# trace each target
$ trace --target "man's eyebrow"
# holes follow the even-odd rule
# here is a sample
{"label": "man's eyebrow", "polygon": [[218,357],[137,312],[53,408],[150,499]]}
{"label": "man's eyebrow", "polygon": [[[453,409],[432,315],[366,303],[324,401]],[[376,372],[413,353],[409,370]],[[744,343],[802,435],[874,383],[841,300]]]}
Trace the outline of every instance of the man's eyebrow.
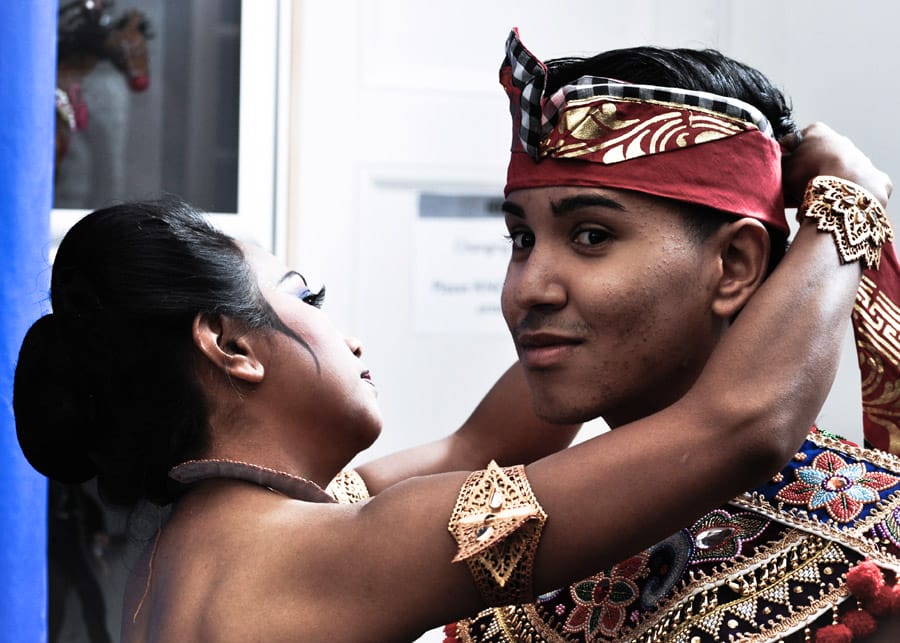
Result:
{"label": "man's eyebrow", "polygon": [[[600,207],[623,211],[627,210],[624,205],[612,198],[598,194],[581,194],[561,199],[556,202],[552,202],[551,206],[554,216],[562,216],[582,208]],[[525,219],[525,209],[513,201],[505,200],[501,206],[501,210],[510,215]]]}
{"label": "man's eyebrow", "polygon": [[563,216],[581,208],[600,207],[622,211],[627,210],[621,203],[609,197],[598,194],[580,194],[570,197],[564,198],[556,202],[551,202],[551,208],[555,216]]}
{"label": "man's eyebrow", "polygon": [[277,285],[280,285],[287,280],[293,277],[299,277],[303,282],[305,286],[307,283],[304,277],[299,273],[295,271],[289,271],[281,277],[277,283]]}
{"label": "man's eyebrow", "polygon": [[505,200],[501,206],[501,210],[506,213],[517,217],[524,218],[525,214],[523,208],[517,204],[509,200]]}

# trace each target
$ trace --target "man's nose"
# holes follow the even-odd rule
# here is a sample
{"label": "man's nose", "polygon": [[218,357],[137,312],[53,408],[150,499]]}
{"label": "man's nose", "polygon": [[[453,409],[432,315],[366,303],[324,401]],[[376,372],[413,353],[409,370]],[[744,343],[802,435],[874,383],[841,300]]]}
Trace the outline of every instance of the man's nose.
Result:
{"label": "man's nose", "polygon": [[564,306],[567,298],[562,271],[557,258],[549,252],[535,248],[527,259],[520,263],[511,263],[504,286],[504,294],[509,294],[517,307],[527,309],[537,306],[556,308]]}

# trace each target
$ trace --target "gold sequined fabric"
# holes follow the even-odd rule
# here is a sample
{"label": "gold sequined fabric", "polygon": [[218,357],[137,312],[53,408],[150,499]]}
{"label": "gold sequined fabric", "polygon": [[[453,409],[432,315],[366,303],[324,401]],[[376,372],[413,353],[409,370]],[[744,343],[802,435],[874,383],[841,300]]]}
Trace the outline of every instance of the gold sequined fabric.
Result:
{"label": "gold sequined fabric", "polygon": [[819,176],[812,179],[808,185],[798,212],[798,220],[805,217],[816,219],[818,230],[830,232],[835,240],[842,262],[851,263],[861,259],[867,268],[878,269],[880,262],[882,245],[893,241],[893,231],[885,210],[869,192],[852,182],[834,176]]}
{"label": "gold sequined fabric", "polygon": [[532,572],[535,553],[547,517],[532,491],[522,465],[501,469],[493,460],[485,470],[470,474],[460,492],[448,526],[459,547],[454,562],[466,560],[475,581],[488,604],[499,605],[528,601],[532,595]]}
{"label": "gold sequined fabric", "polygon": [[352,504],[371,498],[364,480],[356,471],[351,469],[342,471],[332,480],[326,488],[326,492],[330,494],[338,503],[345,504]]}

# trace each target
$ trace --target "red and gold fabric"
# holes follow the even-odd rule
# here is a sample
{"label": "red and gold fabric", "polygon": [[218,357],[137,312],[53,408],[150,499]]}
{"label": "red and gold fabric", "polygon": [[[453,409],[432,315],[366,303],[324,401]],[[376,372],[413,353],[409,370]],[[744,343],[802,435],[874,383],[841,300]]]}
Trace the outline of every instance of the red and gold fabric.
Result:
{"label": "red and gold fabric", "polygon": [[863,432],[867,445],[900,455],[900,335],[900,267],[893,244],[886,244],[882,250],[881,265],[877,271],[867,270],[864,274],[857,296],[852,319],[861,377],[863,418]]}
{"label": "red and gold fabric", "polygon": [[511,152],[505,192],[526,188],[554,186],[609,187],[632,190],[700,205],[741,216],[750,216],[787,232],[781,184],[781,149],[765,116],[755,107],[740,100],[697,91],[626,83],[611,78],[584,76],[546,96],[547,67],[523,45],[515,29],[507,40],[507,56],[500,70],[500,81],[508,95],[513,124]]}

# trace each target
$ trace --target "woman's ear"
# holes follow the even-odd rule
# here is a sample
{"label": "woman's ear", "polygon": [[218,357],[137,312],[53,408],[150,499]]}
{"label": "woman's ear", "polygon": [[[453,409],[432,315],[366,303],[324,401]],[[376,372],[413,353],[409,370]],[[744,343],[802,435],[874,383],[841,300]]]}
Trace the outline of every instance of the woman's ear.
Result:
{"label": "woman's ear", "polygon": [[739,312],[766,277],[770,253],[770,240],[768,232],[762,223],[754,219],[743,218],[723,226],[716,234],[720,255],[721,269],[712,304],[714,313],[726,319],[731,319]]}
{"label": "woman's ear", "polygon": [[252,383],[259,383],[264,379],[265,371],[258,344],[260,338],[259,334],[248,331],[245,325],[226,315],[199,313],[194,320],[192,329],[193,341],[200,351],[209,361],[212,366],[221,370],[229,377]]}

